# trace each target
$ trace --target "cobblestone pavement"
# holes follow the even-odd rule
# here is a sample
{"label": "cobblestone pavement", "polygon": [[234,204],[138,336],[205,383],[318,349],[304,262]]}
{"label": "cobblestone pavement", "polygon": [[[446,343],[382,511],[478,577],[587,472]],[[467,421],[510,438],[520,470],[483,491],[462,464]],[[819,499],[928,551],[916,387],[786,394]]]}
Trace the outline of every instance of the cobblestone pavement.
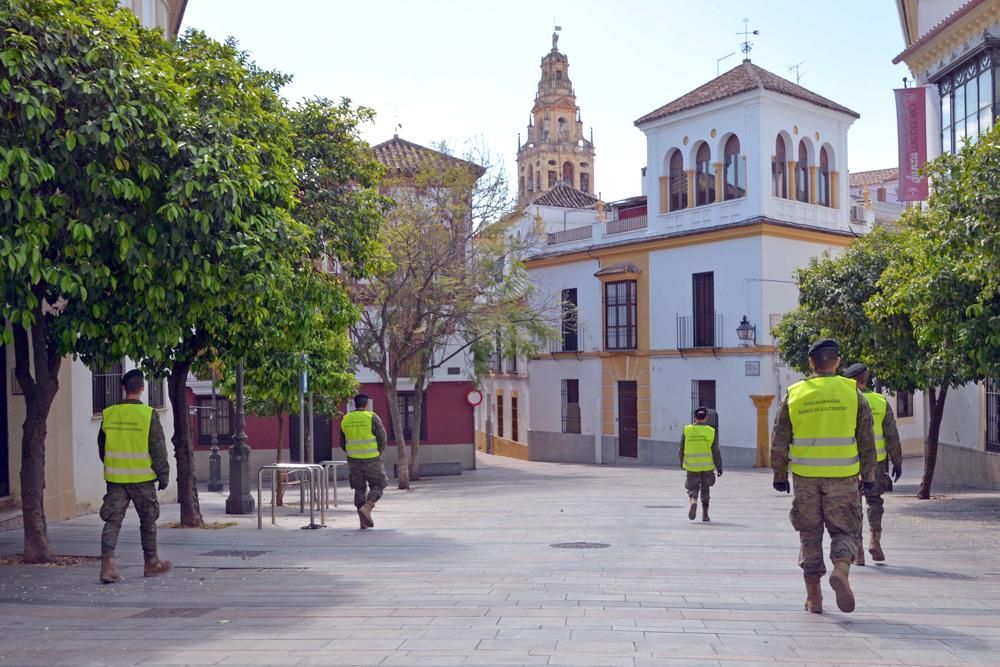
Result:
{"label": "cobblestone pavement", "polygon": [[[801,612],[804,593],[797,560],[797,539],[787,520],[791,497],[771,491],[768,471],[728,471],[713,489],[712,524],[689,521],[680,470],[530,463],[479,455],[479,471],[417,483],[411,492],[389,491],[375,512],[376,529],[361,532],[351,506],[331,511],[326,530],[298,530],[305,520],[288,507],[276,527],[256,531],[255,516],[223,530],[160,530],[162,556],[173,559],[176,570],[166,577],[143,580],[137,521],[131,512],[118,549],[124,583],[100,586],[95,562],[73,567],[0,566],[0,665],[483,665],[487,664],[748,666],[753,665],[1000,665],[1000,575],[997,495],[944,493],[939,501],[916,501],[913,480],[888,497],[884,541],[888,563],[851,570],[859,608],[850,616],[838,612],[826,583],[826,614]],[[49,525],[53,545],[60,554],[97,555],[101,521],[94,515]],[[225,520],[222,494],[201,493],[207,520]],[[0,533],[0,556],[20,550],[20,532]],[[603,542],[605,549],[556,549],[552,543]],[[165,506],[163,521],[176,519],[177,506]]]}

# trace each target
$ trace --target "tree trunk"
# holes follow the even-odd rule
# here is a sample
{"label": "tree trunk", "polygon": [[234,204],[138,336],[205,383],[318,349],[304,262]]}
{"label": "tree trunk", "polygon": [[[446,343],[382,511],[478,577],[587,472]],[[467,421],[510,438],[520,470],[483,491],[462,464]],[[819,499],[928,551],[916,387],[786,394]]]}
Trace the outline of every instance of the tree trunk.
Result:
{"label": "tree trunk", "polygon": [[398,489],[409,489],[410,484],[409,465],[409,460],[405,435],[398,402],[398,394],[395,381],[383,382],[388,399],[390,416],[392,423],[398,455],[397,469]]}
{"label": "tree trunk", "polygon": [[420,436],[422,425],[422,409],[425,393],[425,376],[421,375],[415,379],[414,394],[414,421],[412,427],[413,431],[411,441],[409,468],[410,468],[410,479],[414,481],[420,481],[419,470]]}
{"label": "tree trunk", "polygon": [[[50,563],[54,555],[49,546],[44,506],[45,470],[45,448],[47,432],[47,419],[58,388],[58,372],[62,360],[46,343],[45,322],[39,306],[35,326],[29,331],[17,325],[13,326],[15,345],[15,374],[24,391],[26,410],[26,416],[22,429],[22,458],[20,474],[24,541],[23,558],[26,563]],[[29,334],[34,361],[34,377],[31,372],[31,355],[29,351]]]}
{"label": "tree trunk", "polygon": [[928,431],[924,445],[924,471],[917,495],[917,499],[929,499],[931,495],[931,488],[936,465],[938,450],[940,429],[943,417],[943,411],[948,390],[948,386],[944,385],[939,388],[932,387],[928,389],[930,412]]}
{"label": "tree trunk", "polygon": [[[284,428],[284,415],[283,411],[279,409],[276,415],[278,422],[278,427],[275,463],[282,463],[282,452]],[[276,505],[283,506],[284,483],[287,478],[287,473],[278,472],[274,475],[275,481],[274,483],[275,487],[272,491],[276,498]]]}
{"label": "tree trunk", "polygon": [[197,494],[195,469],[186,382],[191,365],[191,361],[175,362],[168,379],[168,388],[173,414],[174,433],[172,439],[177,467],[178,501],[180,505],[180,524],[185,527],[202,527],[204,523]]}

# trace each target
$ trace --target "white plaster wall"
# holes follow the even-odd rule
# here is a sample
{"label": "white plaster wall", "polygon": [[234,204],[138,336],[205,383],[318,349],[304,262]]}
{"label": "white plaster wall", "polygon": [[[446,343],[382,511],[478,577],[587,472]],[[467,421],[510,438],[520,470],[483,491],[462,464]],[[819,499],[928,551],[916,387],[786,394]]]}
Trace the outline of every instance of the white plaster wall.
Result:
{"label": "white plaster wall", "polygon": [[917,27],[919,36],[923,36],[938,24],[959,9],[962,5],[966,4],[965,0],[919,0],[918,5]]}
{"label": "white plaster wall", "polygon": [[593,435],[599,427],[600,413],[595,414],[601,395],[601,361],[597,359],[560,358],[555,360],[551,359],[542,359],[531,362],[529,381],[532,409],[531,430],[558,433],[562,431],[562,391],[561,380],[566,379],[579,379],[581,415],[581,433]]}
{"label": "white plaster wall", "polygon": [[527,445],[527,433],[531,425],[531,398],[528,380],[526,376],[507,376],[501,375],[484,378],[481,384],[481,390],[484,396],[482,403],[476,408],[474,421],[476,429],[486,432],[486,421],[488,412],[492,414],[495,420],[496,410],[497,392],[502,390],[503,410],[503,436],[499,435],[498,426],[494,420],[493,434],[506,439],[512,439],[511,392],[518,392],[518,413],[519,431],[517,442]]}
{"label": "white plaster wall", "polygon": [[946,398],[944,414],[939,437],[940,442],[970,449],[982,450],[984,437],[983,392],[979,384],[968,384],[958,388],[950,389]]}
{"label": "white plaster wall", "polygon": [[561,316],[560,304],[563,289],[577,289],[578,307],[578,323],[582,324],[583,334],[580,344],[581,351],[597,351],[601,346],[602,303],[601,299],[600,280],[593,275],[600,269],[598,261],[589,259],[569,264],[549,267],[529,269],[529,274],[538,291],[535,297],[535,303],[545,311],[549,320],[553,325],[558,326]]}

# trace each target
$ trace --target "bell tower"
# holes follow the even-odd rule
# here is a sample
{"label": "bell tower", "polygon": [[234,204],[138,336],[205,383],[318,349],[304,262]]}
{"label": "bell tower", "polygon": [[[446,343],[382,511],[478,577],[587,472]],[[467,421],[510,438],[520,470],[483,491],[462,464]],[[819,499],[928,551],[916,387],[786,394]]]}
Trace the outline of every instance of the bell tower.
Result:
{"label": "bell tower", "polygon": [[541,60],[541,75],[527,130],[527,140],[522,144],[519,133],[517,154],[518,172],[518,195],[520,201],[526,201],[560,183],[589,194],[595,192],[593,129],[588,139],[584,137],[581,115],[568,72],[568,57],[558,50],[559,30],[558,26],[552,36],[552,48]]}

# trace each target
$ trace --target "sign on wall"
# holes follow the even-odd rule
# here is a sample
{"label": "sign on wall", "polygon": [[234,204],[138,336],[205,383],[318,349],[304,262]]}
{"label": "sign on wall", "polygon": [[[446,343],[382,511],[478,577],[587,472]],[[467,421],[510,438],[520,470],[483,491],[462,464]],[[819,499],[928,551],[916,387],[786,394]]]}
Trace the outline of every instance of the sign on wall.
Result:
{"label": "sign on wall", "polygon": [[760,376],[760,361],[745,361],[745,376]]}
{"label": "sign on wall", "polygon": [[926,165],[927,157],[925,89],[921,87],[895,89],[897,116],[899,173],[898,201],[922,201],[928,198],[928,183],[926,175],[920,173]]}

